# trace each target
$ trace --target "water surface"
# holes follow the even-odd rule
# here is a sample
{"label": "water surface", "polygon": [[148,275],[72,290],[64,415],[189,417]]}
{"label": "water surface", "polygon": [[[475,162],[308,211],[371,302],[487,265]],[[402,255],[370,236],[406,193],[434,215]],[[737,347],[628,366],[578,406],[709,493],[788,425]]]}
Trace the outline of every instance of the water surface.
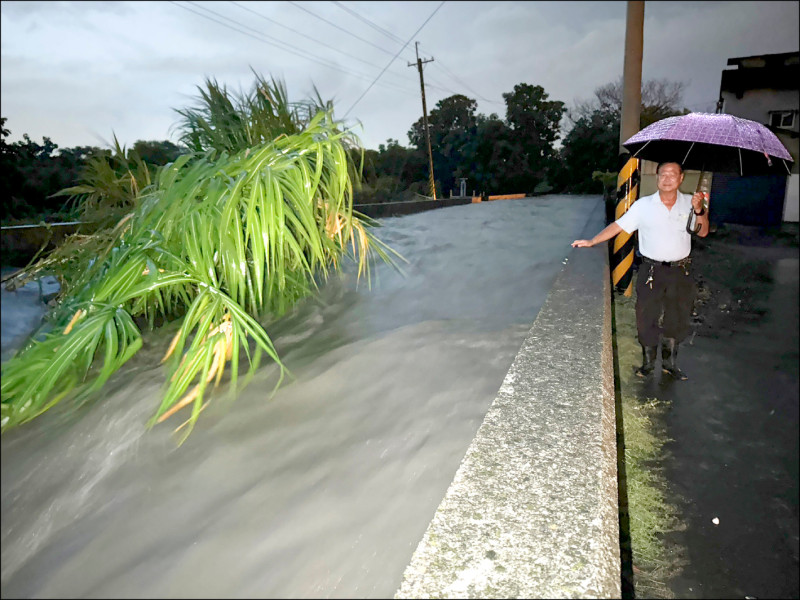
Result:
{"label": "water surface", "polygon": [[[383,221],[379,236],[408,259],[404,276],[381,264],[373,272],[372,290],[355,281],[352,268],[326,282],[317,298],[309,298],[267,329],[295,378],[270,399],[276,368],[267,364],[233,403],[217,398],[204,413],[188,441],[178,449],[170,433],[178,418],[147,432],[144,423],[156,410],[164,374],[156,365],[171,336],[163,331],[147,339],[144,349],[101,392],[96,402],[79,410],[60,410],[2,436],[2,593],[4,597],[392,597],[404,571],[566,257],[572,240],[583,235],[589,219],[603,218],[600,197],[548,196],[453,207]],[[3,324],[23,309],[3,297]],[[603,222],[588,224],[599,231]]]}

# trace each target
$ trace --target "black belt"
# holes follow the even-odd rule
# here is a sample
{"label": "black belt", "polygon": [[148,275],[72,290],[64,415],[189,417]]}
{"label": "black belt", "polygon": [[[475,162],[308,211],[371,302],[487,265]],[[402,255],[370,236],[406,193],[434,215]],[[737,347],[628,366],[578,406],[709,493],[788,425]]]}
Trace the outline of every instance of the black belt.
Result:
{"label": "black belt", "polygon": [[674,267],[688,267],[691,263],[691,257],[687,257],[683,259],[676,261],[659,261],[653,260],[647,257],[642,255],[642,261],[648,264],[656,265],[660,265]]}

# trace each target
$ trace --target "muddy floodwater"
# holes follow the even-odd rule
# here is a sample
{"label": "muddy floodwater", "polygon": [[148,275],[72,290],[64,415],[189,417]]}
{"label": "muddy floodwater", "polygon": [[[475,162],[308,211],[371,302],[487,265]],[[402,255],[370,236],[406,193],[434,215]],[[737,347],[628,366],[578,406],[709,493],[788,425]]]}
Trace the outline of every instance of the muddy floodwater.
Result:
{"label": "muddy floodwater", "polygon": [[[146,431],[145,422],[156,410],[165,374],[156,366],[170,338],[169,330],[148,337],[142,351],[106,385],[94,402],[75,411],[59,407],[36,421],[2,435],[2,597],[392,597],[404,571],[564,261],[584,229],[602,229],[601,197],[550,196],[453,207],[383,221],[379,236],[408,259],[402,275],[381,264],[373,269],[372,290],[356,282],[352,268],[326,282],[317,298],[310,298],[267,328],[293,377],[270,399],[277,369],[266,364],[233,403],[224,399],[224,384],[185,444],[177,449],[171,433],[179,418]],[[2,292],[4,359],[25,332],[5,330],[8,322],[22,331],[37,319],[34,291]]]}

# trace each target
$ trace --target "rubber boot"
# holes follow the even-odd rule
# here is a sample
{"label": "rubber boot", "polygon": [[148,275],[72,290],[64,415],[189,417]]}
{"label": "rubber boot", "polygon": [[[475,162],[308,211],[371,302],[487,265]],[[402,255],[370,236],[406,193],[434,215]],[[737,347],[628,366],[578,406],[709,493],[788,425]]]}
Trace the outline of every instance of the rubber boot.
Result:
{"label": "rubber boot", "polygon": [[687,380],[688,376],[683,372],[680,369],[677,364],[678,348],[678,344],[675,338],[664,338],[662,344],[662,371],[670,375],[674,378],[680,380]]}
{"label": "rubber boot", "polygon": [[637,368],[635,372],[637,376],[644,378],[650,375],[653,371],[655,367],[655,361],[657,356],[658,346],[642,346],[643,363],[641,367]]}

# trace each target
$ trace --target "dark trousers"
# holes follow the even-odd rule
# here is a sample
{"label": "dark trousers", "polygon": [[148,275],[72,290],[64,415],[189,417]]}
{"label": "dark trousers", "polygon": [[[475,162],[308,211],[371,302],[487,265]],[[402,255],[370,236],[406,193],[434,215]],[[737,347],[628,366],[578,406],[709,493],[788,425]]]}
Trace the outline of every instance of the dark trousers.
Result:
{"label": "dark trousers", "polygon": [[[645,346],[658,346],[660,334],[667,338],[675,338],[678,343],[685,339],[690,332],[690,318],[697,289],[691,272],[679,266],[652,265],[642,261],[638,271],[636,289],[637,294],[636,309],[636,317],[639,343]],[[661,327],[658,323],[663,312],[663,321]],[[652,282],[647,281],[652,275]]]}

